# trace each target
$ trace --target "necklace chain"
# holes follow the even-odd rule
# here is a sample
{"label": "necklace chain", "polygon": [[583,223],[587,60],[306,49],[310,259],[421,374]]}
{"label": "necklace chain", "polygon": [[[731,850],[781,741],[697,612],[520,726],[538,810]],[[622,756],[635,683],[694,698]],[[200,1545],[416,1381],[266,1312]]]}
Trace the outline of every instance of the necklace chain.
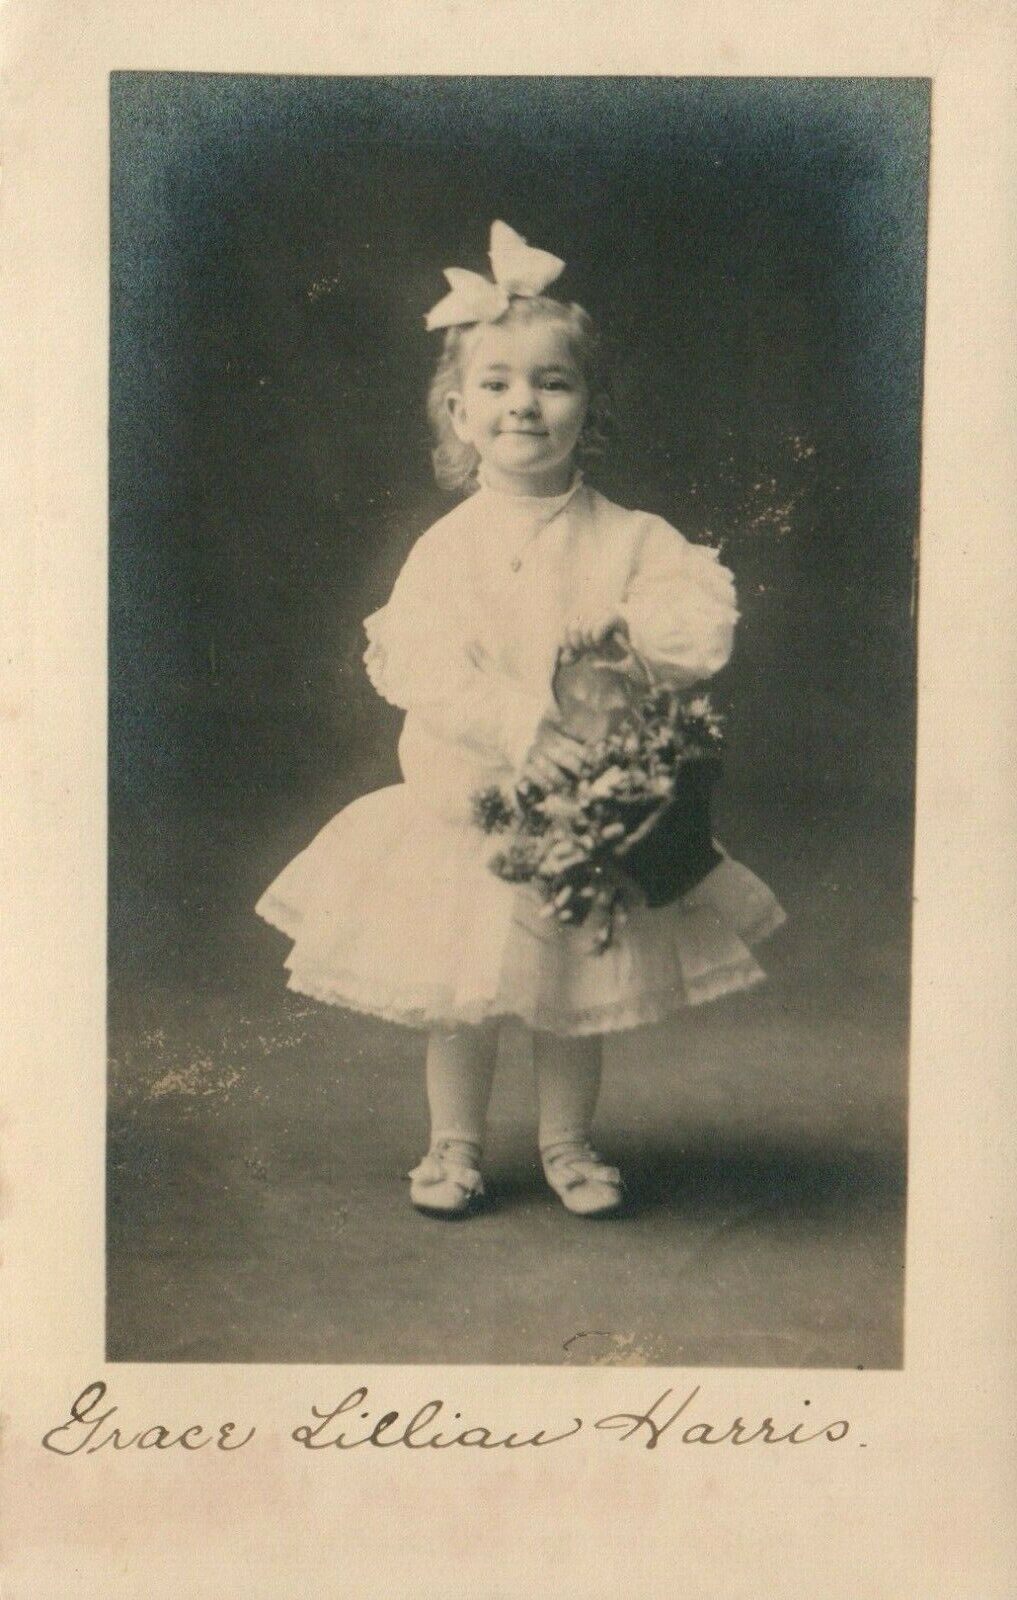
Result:
{"label": "necklace chain", "polygon": [[528,532],[523,543],[509,562],[509,567],[513,574],[521,570],[524,556],[539,536],[567,507],[582,483],[582,477],[578,472],[573,482],[563,495],[552,497],[526,496],[514,497],[503,491],[493,490],[482,482],[482,486],[508,503],[513,500],[520,502],[540,502],[546,506],[550,500],[554,502],[547,515],[541,517]]}

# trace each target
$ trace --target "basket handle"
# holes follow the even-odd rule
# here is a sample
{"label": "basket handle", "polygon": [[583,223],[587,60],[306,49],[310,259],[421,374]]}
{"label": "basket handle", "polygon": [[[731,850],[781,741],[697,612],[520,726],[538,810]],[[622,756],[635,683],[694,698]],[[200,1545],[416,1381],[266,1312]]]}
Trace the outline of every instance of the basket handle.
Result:
{"label": "basket handle", "polygon": [[555,676],[562,665],[570,665],[585,656],[594,658],[587,663],[592,671],[625,672],[633,666],[637,669],[637,674],[643,681],[648,690],[653,684],[653,674],[647,661],[633,645],[627,634],[613,629],[604,642],[614,642],[622,652],[617,658],[598,657],[598,646],[576,654],[568,661],[563,661],[564,646],[559,648],[554,669]]}

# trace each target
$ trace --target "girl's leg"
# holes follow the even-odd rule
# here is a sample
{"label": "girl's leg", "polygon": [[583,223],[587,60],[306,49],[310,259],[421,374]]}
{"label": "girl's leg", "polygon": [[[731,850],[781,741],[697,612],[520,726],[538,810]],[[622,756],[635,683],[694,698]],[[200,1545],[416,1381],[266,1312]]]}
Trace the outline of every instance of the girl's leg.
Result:
{"label": "girl's leg", "polygon": [[428,1038],[426,1080],[432,1132],[428,1152],[411,1174],[411,1201],[418,1210],[434,1216],[457,1217],[471,1213],[485,1193],[479,1168],[497,1050],[497,1023],[451,1030],[435,1030]]}
{"label": "girl's leg", "polygon": [[565,1038],[538,1032],[533,1035],[533,1046],[539,1116],[538,1139],[541,1152],[545,1159],[564,1150],[582,1150],[588,1145],[601,1082],[602,1053],[599,1037]]}
{"label": "girl's leg", "polygon": [[589,1217],[610,1216],[621,1208],[623,1191],[619,1173],[591,1150],[590,1137],[601,1081],[602,1057],[601,1041],[598,1037],[564,1038],[536,1032],[533,1041],[539,1116],[538,1137],[546,1179],[570,1212]]}
{"label": "girl's leg", "polygon": [[436,1030],[429,1035],[426,1065],[427,1094],[431,1120],[431,1145],[450,1143],[467,1148],[477,1162],[481,1153],[497,1053],[498,1027],[494,1022],[451,1030]]}

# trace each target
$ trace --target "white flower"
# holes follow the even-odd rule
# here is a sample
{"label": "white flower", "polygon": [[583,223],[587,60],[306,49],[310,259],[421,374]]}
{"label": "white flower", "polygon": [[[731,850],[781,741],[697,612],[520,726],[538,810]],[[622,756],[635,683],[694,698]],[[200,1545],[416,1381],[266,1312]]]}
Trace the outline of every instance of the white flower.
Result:
{"label": "white flower", "polygon": [[535,809],[539,810],[541,814],[553,820],[558,819],[572,820],[580,809],[575,800],[566,796],[553,794],[548,796]]}
{"label": "white flower", "polygon": [[626,782],[626,776],[623,770],[616,766],[611,766],[589,785],[589,797],[596,799],[609,797]]}
{"label": "white flower", "polygon": [[583,862],[587,859],[586,853],[569,842],[553,844],[543,857],[538,869],[540,876],[552,877],[570,868]]}

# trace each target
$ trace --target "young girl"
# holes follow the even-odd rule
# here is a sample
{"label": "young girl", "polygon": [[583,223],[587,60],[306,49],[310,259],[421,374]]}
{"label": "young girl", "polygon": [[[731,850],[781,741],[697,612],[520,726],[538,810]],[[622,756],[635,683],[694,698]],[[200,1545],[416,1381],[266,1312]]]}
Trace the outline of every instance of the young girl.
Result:
{"label": "young girl", "polygon": [[709,548],[691,544],[658,516],[619,508],[586,483],[577,463],[599,447],[605,410],[594,330],[586,312],[543,293],[565,266],[497,221],[490,232],[493,279],[449,267],[450,292],[426,317],[427,328],[446,330],[429,398],[438,480],[466,497],[417,540],[385,606],[366,619],[366,668],[378,693],[407,712],[398,751],[405,782],[363,797],[334,818],[268,888],[255,909],[294,941],[287,963],[290,989],[427,1031],[426,1078],[432,1130],[427,1153],[411,1174],[411,1200],[420,1211],[444,1217],[468,1215],[484,1196],[481,1160],[500,1020],[516,1016],[532,1029],[540,1152],[547,1181],[569,1211],[593,1218],[618,1212],[624,1195],[620,1176],[589,1143],[601,1076],[601,1034],[637,1026],[757,982],[763,975],[749,948],[784,921],[780,906],[759,878],[726,856],[695,890],[663,909],[634,906],[611,946],[598,954],[583,930],[548,926],[532,888],[504,883],[487,867],[493,843],[473,821],[472,797],[494,783],[508,791],[523,774],[545,783],[574,768],[579,747],[565,730],[552,685],[563,647],[574,652],[626,635],[659,684],[683,689],[713,675],[729,658],[737,613],[732,578]]}

